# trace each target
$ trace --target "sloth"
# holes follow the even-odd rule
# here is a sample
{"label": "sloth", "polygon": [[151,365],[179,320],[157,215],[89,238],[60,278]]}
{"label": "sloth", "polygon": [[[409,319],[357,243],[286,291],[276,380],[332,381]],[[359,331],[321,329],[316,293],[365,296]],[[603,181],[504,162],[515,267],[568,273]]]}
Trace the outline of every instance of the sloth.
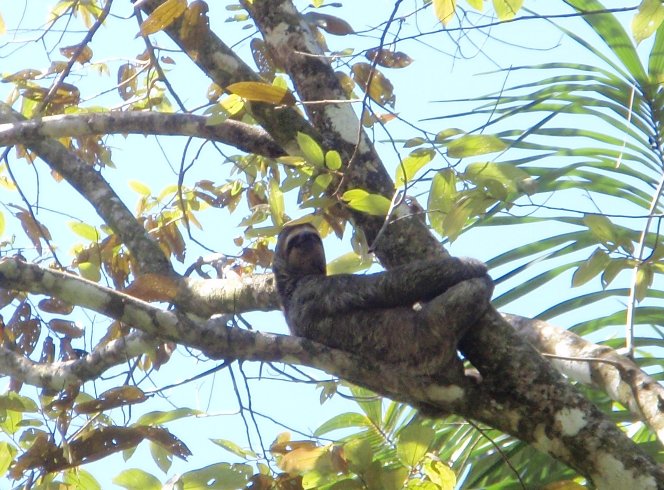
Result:
{"label": "sloth", "polygon": [[456,352],[457,343],[467,329],[471,327],[489,307],[493,284],[483,263],[474,259],[448,257],[414,262],[374,274],[363,275],[343,274],[327,276],[325,255],[321,238],[315,228],[308,223],[285,227],[279,235],[272,266],[278,294],[287,323],[292,334],[361,356],[372,361],[382,362],[409,369],[412,374],[434,376],[448,369],[453,360],[460,366]]}

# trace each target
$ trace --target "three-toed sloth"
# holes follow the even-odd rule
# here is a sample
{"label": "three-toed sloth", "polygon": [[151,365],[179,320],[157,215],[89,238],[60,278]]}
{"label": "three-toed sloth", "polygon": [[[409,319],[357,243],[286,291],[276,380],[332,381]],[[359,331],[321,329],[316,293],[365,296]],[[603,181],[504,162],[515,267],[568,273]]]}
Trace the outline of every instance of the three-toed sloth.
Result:
{"label": "three-toed sloth", "polygon": [[361,275],[344,274],[327,276],[325,255],[321,239],[315,228],[310,223],[284,227],[278,238],[273,265],[277,290],[287,322],[292,334],[378,361],[406,367],[412,372],[433,375],[446,368],[452,358],[456,358],[456,346],[462,334],[481,317],[489,306],[493,285],[484,264],[474,259],[449,257],[414,262],[375,274]]}

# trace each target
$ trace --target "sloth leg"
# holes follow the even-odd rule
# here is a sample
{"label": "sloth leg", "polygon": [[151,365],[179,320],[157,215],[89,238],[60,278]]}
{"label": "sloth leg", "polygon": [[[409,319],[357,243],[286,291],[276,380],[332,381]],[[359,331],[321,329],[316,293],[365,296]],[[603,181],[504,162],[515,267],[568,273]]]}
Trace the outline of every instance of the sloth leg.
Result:
{"label": "sloth leg", "polygon": [[434,339],[434,343],[445,352],[440,352],[441,365],[456,357],[457,345],[463,334],[478,321],[490,305],[493,283],[489,276],[466,280],[460,282],[432,300],[423,305],[418,314],[421,324]]}

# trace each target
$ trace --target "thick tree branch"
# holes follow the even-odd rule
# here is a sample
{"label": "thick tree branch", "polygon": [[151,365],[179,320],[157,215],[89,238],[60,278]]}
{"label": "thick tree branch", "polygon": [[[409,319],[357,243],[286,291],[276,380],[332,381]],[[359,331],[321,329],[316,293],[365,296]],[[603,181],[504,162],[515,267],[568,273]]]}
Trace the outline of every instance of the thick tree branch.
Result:
{"label": "thick tree branch", "polygon": [[[556,380],[542,379],[542,372],[529,373],[507,380],[507,386],[483,382],[477,385],[469,379],[448,383],[410,374],[405,370],[383,365],[306,340],[291,337],[256,333],[219,324],[213,320],[206,322],[195,321],[183,314],[162,310],[140,300],[65,273],[47,270],[15,259],[0,260],[0,287],[12,287],[38,294],[48,294],[104,314],[133,326],[148,334],[199,349],[210,357],[259,361],[297,363],[321,369],[371,388],[381,394],[418,406],[427,406],[475,418],[510,433],[559,458],[588,475],[600,488],[663,488],[664,472],[641,453],[639,449],[594,407]],[[48,369],[0,352],[0,359],[38,384],[49,380]],[[526,390],[519,383],[531,388],[547,387],[548,392],[539,392],[524,405],[523,400],[508,398],[497,404],[504,397],[493,390],[499,387],[512,393]],[[86,372],[79,368],[76,378],[81,380],[94,375],[94,370]],[[58,382],[72,380],[61,373]],[[552,420],[547,419],[539,413],[548,413]],[[94,366],[93,358],[86,362]],[[56,368],[67,367],[61,363]]]}
{"label": "thick tree branch", "polygon": [[206,125],[207,117],[188,114],[177,114],[153,112],[108,112],[103,113],[50,116],[32,120],[19,121],[0,125],[0,147],[16,144],[26,144],[48,138],[75,137],[106,134],[179,135],[203,138],[233,146],[243,151],[271,157],[278,157],[286,154],[262,128],[237,121],[229,120],[213,125]]}
{"label": "thick tree branch", "polygon": [[608,394],[612,400],[619,402],[626,407],[637,417],[645,422],[656,434],[660,442],[664,444],[664,387],[645,373],[630,359],[617,353],[614,349],[592,343],[573,333],[542,321],[529,319],[514,315],[504,315],[521,337],[527,340],[541,352],[552,355],[551,362],[562,373],[574,380],[597,388]]}

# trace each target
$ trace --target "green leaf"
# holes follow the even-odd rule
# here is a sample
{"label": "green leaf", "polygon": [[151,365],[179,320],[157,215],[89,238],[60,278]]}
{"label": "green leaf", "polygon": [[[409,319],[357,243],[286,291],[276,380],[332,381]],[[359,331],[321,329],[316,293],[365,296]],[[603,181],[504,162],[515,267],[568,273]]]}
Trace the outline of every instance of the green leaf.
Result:
{"label": "green leaf", "polygon": [[439,235],[444,235],[443,223],[446,216],[452,209],[456,200],[457,195],[456,182],[456,175],[452,169],[448,168],[434,174],[428,200],[428,215],[431,226]]}
{"label": "green leaf", "polygon": [[593,235],[602,243],[609,245],[614,245],[617,241],[617,228],[606,216],[600,215],[586,215],[583,219],[584,224],[589,228]]}
{"label": "green leaf", "polygon": [[340,154],[336,150],[331,150],[326,153],[325,158],[325,164],[328,169],[333,170],[339,170],[342,166],[342,162]]}
{"label": "green leaf", "polygon": [[637,13],[633,18],[631,26],[633,36],[637,44],[649,37],[658,29],[664,19],[664,7],[661,0],[642,0]]}
{"label": "green leaf", "polygon": [[214,443],[225,449],[230,452],[236,455],[246,459],[258,459],[257,455],[253,451],[246,449],[242,448],[234,442],[229,440],[221,439],[209,439]]}
{"label": "green leaf", "polygon": [[351,387],[351,391],[356,402],[364,412],[372,423],[377,427],[382,427],[382,398],[371,391],[365,388],[353,385]]}
{"label": "green leaf", "polygon": [[78,489],[93,490],[101,490],[101,486],[91,473],[82,468],[68,469],[64,473],[64,483]]}
{"label": "green leaf", "polygon": [[416,467],[425,456],[432,444],[435,436],[435,432],[433,428],[419,424],[412,423],[399,432],[397,444],[397,456],[403,464],[411,468]]}
{"label": "green leaf", "polygon": [[162,485],[159,479],[152,475],[140,469],[134,468],[132,469],[124,470],[113,479],[113,483],[128,490],[161,490]]}
{"label": "green leaf", "polygon": [[438,486],[442,490],[453,490],[456,485],[456,474],[446,464],[438,460],[428,459],[423,466],[424,473],[428,476],[430,480]]}
{"label": "green leaf", "polygon": [[18,394],[14,392],[8,392],[5,394],[0,396],[0,409],[18,412],[37,412],[38,408],[35,402],[30,398]]}
{"label": "green leaf", "polygon": [[648,290],[652,285],[652,283],[654,276],[652,267],[648,264],[641,264],[637,269],[635,289],[635,296],[636,300],[640,302],[646,297]]}
{"label": "green leaf", "polygon": [[319,168],[323,167],[325,162],[322,148],[320,146],[312,137],[299,131],[296,136],[298,145],[305,159],[312,165]]}
{"label": "green leaf", "polygon": [[271,178],[269,184],[269,194],[268,198],[272,222],[275,226],[280,227],[284,225],[285,207],[283,193],[279,187],[279,183],[275,178]]}
{"label": "green leaf", "polygon": [[497,137],[493,135],[483,135],[469,134],[460,137],[454,140],[447,145],[447,155],[452,158],[461,158],[480,155],[502,151],[507,148],[507,144]]}
{"label": "green leaf", "polygon": [[14,446],[7,442],[0,442],[0,476],[4,476],[7,471],[17,453],[17,450]]}
{"label": "green leaf", "polygon": [[438,132],[435,138],[435,143],[439,144],[443,144],[452,137],[461,134],[465,134],[465,131],[457,128],[448,128]]}
{"label": "green leaf", "polygon": [[353,427],[361,427],[363,428],[371,426],[371,421],[364,415],[354,412],[347,412],[335,416],[320,425],[314,432],[315,437],[319,437],[331,431]]}
{"label": "green leaf", "polygon": [[512,19],[521,8],[524,0],[493,0],[494,9],[499,20],[503,21],[507,20]]}
{"label": "green leaf", "polygon": [[470,199],[465,199],[463,200],[459,200],[449,213],[444,217],[442,228],[443,232],[442,235],[448,237],[450,241],[454,241],[457,238],[468,221],[473,212],[472,203]]}
{"label": "green leaf", "polygon": [[321,194],[328,188],[334,177],[328,173],[324,173],[317,176],[314,180],[312,187],[312,193],[315,197]]}
{"label": "green leaf", "polygon": [[385,216],[389,211],[391,203],[390,200],[383,196],[378,194],[370,194],[366,191],[361,189],[353,189],[345,192],[342,196],[342,200],[346,201],[349,207],[358,211],[364,212],[371,215],[380,216]]}
{"label": "green leaf", "polygon": [[82,277],[90,281],[95,282],[100,282],[101,277],[100,265],[98,263],[88,262],[82,262],[78,264],[79,271]]}
{"label": "green leaf", "polygon": [[597,248],[588,260],[581,264],[574,273],[572,279],[572,283],[573,287],[577,287],[588,282],[590,280],[605,270],[611,259],[602,248]]}
{"label": "green leaf", "polygon": [[244,464],[240,464],[218,463],[202,468],[184,473],[181,478],[182,484],[182,490],[209,490],[212,488],[215,490],[235,490],[244,488],[253,474],[253,470],[251,466]]}
{"label": "green leaf", "polygon": [[[612,14],[608,12],[603,14],[585,15],[581,16],[582,20],[589,24],[615,54],[632,76],[639,82],[646,82],[647,78],[639,57],[630,38],[616,17]],[[565,0],[568,4],[573,6],[580,11],[603,11],[605,8],[602,3],[596,0]],[[597,48],[593,46],[593,52],[597,53]]]}
{"label": "green leaf", "polygon": [[362,270],[366,270],[373,262],[370,256],[362,256],[354,252],[349,252],[338,257],[329,263],[327,265],[327,274],[332,275],[346,273],[348,274],[355,273]]}
{"label": "green leaf", "polygon": [[410,181],[413,177],[420,169],[431,161],[435,155],[434,149],[426,149],[424,150],[416,150],[410,153],[410,155],[402,160],[401,164],[397,166],[395,178],[395,184],[398,188]]}
{"label": "green leaf", "polygon": [[657,31],[654,44],[650,54],[648,67],[651,83],[658,84],[664,83],[664,24],[662,24]]}
{"label": "green leaf", "polygon": [[98,230],[93,226],[89,224],[81,222],[68,222],[68,225],[73,232],[79,236],[93,242],[98,242],[100,239],[100,234]]}
{"label": "green leaf", "polygon": [[179,408],[169,411],[157,411],[149,412],[141,416],[134,425],[139,426],[157,426],[175,420],[187,417],[202,415],[204,412],[201,411],[183,407],[184,408]]}
{"label": "green leaf", "polygon": [[352,439],[344,444],[344,454],[349,464],[351,471],[357,474],[363,473],[371,464],[373,460],[373,451],[371,445],[367,439],[363,437],[354,436]]}
{"label": "green leaf", "polygon": [[501,185],[505,189],[511,192],[515,192],[520,189],[524,188],[524,182],[532,181],[531,176],[526,172],[520,168],[512,164],[508,163],[483,162],[481,163],[474,163],[467,166],[464,174],[466,178],[480,185],[495,182]]}

